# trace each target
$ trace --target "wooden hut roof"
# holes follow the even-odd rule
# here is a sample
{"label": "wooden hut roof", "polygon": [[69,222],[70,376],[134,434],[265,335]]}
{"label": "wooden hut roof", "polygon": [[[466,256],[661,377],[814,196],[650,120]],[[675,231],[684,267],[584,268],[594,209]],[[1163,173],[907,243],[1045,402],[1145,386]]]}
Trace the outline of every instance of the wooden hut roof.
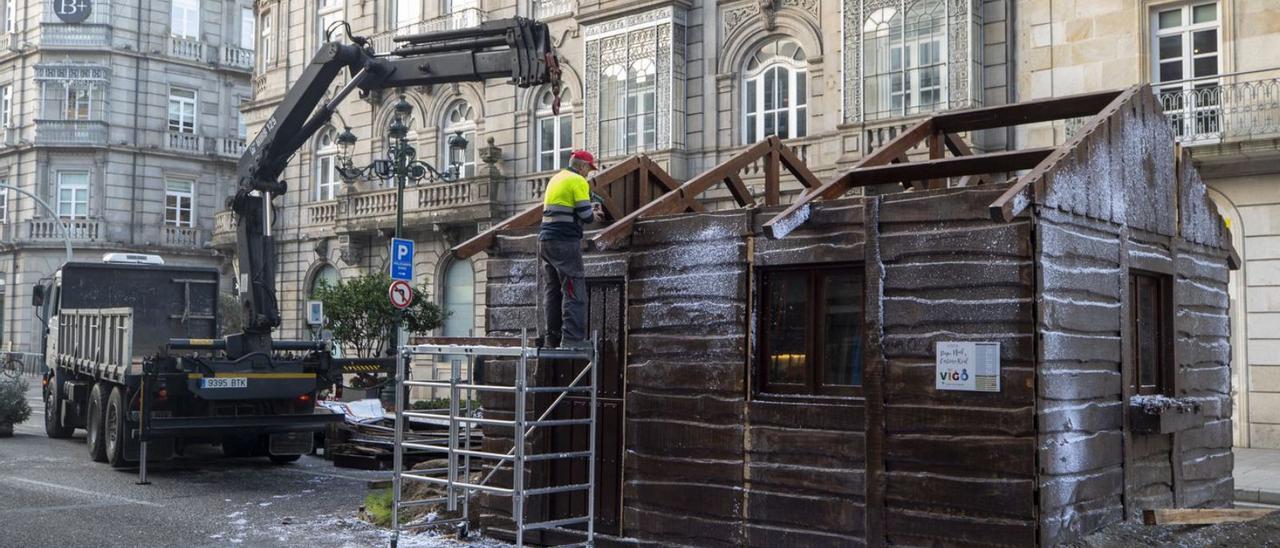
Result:
{"label": "wooden hut roof", "polygon": [[[739,174],[745,167],[764,160],[765,205],[780,204],[780,173],[785,167],[806,189],[790,206],[764,223],[763,228],[772,239],[784,238],[807,220],[813,201],[838,199],[855,187],[905,182],[922,188],[942,188],[948,179],[957,178],[962,186],[987,182],[989,174],[1026,171],[1010,181],[1012,185],[989,207],[993,220],[1009,222],[1033,203],[1057,208],[1075,199],[1063,209],[1101,220],[1126,223],[1120,216],[1125,207],[1089,197],[1105,193],[1085,190],[1091,178],[1079,176],[1087,169],[1122,169],[1122,164],[1161,162],[1133,155],[1161,146],[1177,147],[1149,85],[1138,85],[1122,90],[1081,94],[992,107],[943,112],[919,121],[830,181],[822,183],[795,153],[773,135],[680,185],[644,154],[633,156],[593,177],[592,184],[615,222],[589,237],[594,248],[606,250],[629,236],[637,220],[657,215],[703,210],[697,196],[722,181],[740,207],[753,207],[757,203]],[[1180,235],[1193,243],[1229,249],[1234,269],[1239,263],[1218,211],[1210,201],[1185,152],[1177,152],[1172,163],[1182,184],[1167,211],[1177,211],[1176,225]],[[1058,146],[975,154],[961,137],[960,133],[1082,117],[1088,118],[1070,139]],[[491,246],[498,231],[537,225],[541,214],[540,204],[510,218],[454,248],[454,255],[465,258]],[[611,202],[607,190],[614,183],[637,175],[644,181],[658,181],[655,192],[645,192],[627,208]],[[908,151],[927,144],[928,160],[910,162]]]}

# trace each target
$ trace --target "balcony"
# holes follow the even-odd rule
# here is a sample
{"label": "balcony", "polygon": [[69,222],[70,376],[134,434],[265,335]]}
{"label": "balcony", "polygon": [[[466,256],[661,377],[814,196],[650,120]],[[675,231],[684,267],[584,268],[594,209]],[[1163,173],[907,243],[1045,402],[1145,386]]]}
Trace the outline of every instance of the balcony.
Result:
{"label": "balcony", "polygon": [[577,0],[533,0],[533,18],[539,20],[544,20],[566,15],[571,15],[577,11]]}
{"label": "balcony", "polygon": [[229,68],[251,72],[254,66],[254,50],[226,45],[219,47],[218,63],[222,66]]}
{"label": "balcony", "polygon": [[174,248],[199,248],[203,245],[205,238],[205,232],[197,228],[193,227],[165,225],[162,231],[162,246]]}
{"label": "balcony", "polygon": [[1219,82],[1174,84],[1173,88],[1165,87],[1156,92],[1176,137],[1183,145],[1201,145],[1280,138],[1280,80],[1279,69],[1278,70],[1221,76]]}
{"label": "balcony", "polygon": [[202,63],[208,61],[205,52],[205,44],[200,40],[176,36],[170,36],[167,41],[167,55],[175,58]]}
{"label": "balcony", "polygon": [[37,242],[63,242],[64,234],[60,225],[65,222],[71,240],[77,242],[94,242],[100,240],[103,233],[101,221],[82,218],[78,219],[28,219],[25,236],[28,241]]}
{"label": "balcony", "polygon": [[106,146],[108,135],[108,126],[105,121],[83,120],[36,120],[36,126],[35,145],[40,146]]}
{"label": "balcony", "polygon": [[242,156],[246,145],[245,140],[241,138],[225,137],[223,138],[208,138],[206,144],[206,151],[212,155],[225,158],[238,159]]}
{"label": "balcony", "polygon": [[191,153],[198,154],[202,152],[202,138],[192,133],[188,133],[169,131],[166,136],[164,148],[170,151],[184,153]]}
{"label": "balcony", "polygon": [[[406,226],[418,226],[432,224],[466,224],[489,220],[495,215],[500,204],[493,194],[495,182],[488,177],[476,177],[460,181],[443,183],[429,183],[405,188],[404,218]],[[309,203],[304,206],[300,221],[302,226],[341,233],[369,232],[394,227],[396,208],[396,188],[391,187],[358,191],[340,196],[334,200]]]}
{"label": "balcony", "polygon": [[41,24],[39,43],[42,48],[107,48],[111,47],[111,26],[103,24],[72,24],[45,22]]}
{"label": "balcony", "polygon": [[234,212],[230,210],[224,210],[215,213],[214,218],[214,229],[211,238],[211,242],[214,247],[221,249],[230,249],[234,247],[236,242],[236,234],[238,223],[238,219]]}
{"label": "balcony", "polygon": [[391,38],[398,36],[467,28],[478,26],[487,20],[487,13],[476,8],[469,8],[460,10],[435,18],[404,26],[391,31],[375,35],[372,39],[372,44],[376,53],[384,53],[392,51],[397,45]]}

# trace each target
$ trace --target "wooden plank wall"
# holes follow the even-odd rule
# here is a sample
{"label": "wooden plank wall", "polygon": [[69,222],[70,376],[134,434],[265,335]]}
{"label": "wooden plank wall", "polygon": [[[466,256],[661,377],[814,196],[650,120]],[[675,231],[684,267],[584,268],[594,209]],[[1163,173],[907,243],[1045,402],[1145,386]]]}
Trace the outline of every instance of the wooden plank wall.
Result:
{"label": "wooden plank wall", "polygon": [[[1144,92],[1083,138],[1080,145],[1046,175],[1047,191],[1036,220],[1038,283],[1042,301],[1036,317],[1040,337],[1038,385],[1040,543],[1047,545],[1072,542],[1091,532],[1152,507],[1226,505],[1231,499],[1229,352],[1226,286],[1227,272],[1220,217],[1204,195],[1204,188],[1186,156],[1176,162],[1172,134],[1150,91]],[[1190,396],[1202,401],[1211,419],[1205,427],[1169,435],[1135,434],[1127,428],[1132,369],[1128,276],[1131,268],[1174,276],[1177,373],[1172,386],[1174,396]]]}
{"label": "wooden plank wall", "polygon": [[747,212],[730,211],[721,213],[663,217],[639,223],[630,243],[631,263],[628,284],[628,342],[624,484],[623,535],[667,545],[736,546],[743,544],[743,449],[745,431],[746,247],[743,235],[751,229]]}
{"label": "wooden plank wall", "polygon": [[[1011,223],[992,223],[985,207],[1007,187],[996,185],[979,189],[933,191],[882,196],[879,212],[879,259],[883,267],[883,402],[884,432],[883,539],[869,539],[872,544],[1025,546],[1035,543],[1035,483],[1033,299],[1030,222],[1021,218]],[[939,341],[997,341],[1001,343],[1001,389],[1000,393],[935,391],[935,344]],[[876,504],[874,489],[870,504]]]}
{"label": "wooden plank wall", "polygon": [[[1039,453],[1041,542],[1046,545],[1069,541],[1106,524],[1123,519],[1124,471],[1124,449],[1122,388],[1121,311],[1127,289],[1127,276],[1121,264],[1121,227],[1045,208],[1037,220],[1038,256],[1041,303],[1038,322],[1040,340],[1038,377]],[[1135,441],[1135,448],[1147,459],[1136,462],[1145,477],[1140,493],[1157,489],[1168,476],[1168,447],[1151,447]],[[1163,449],[1165,468],[1161,469],[1158,451]]]}
{"label": "wooden plank wall", "polygon": [[[746,464],[744,490],[744,539],[747,546],[772,547],[783,546],[842,547],[863,545],[865,536],[865,470],[866,466],[865,403],[862,398],[830,398],[823,401],[799,401],[752,396],[747,403],[747,434],[744,445]],[[753,264],[758,268],[788,265],[844,263],[861,272],[866,238],[862,199],[852,199],[815,205],[810,220],[783,240],[771,240],[763,236],[758,226],[783,208],[764,208],[756,216]]]}
{"label": "wooden plank wall", "polygon": [[1229,272],[1225,265],[1231,238],[1216,208],[1206,195],[1206,189],[1185,152],[1180,163],[1179,183],[1180,225],[1174,296],[1177,307],[1175,323],[1177,364],[1180,372],[1179,395],[1197,400],[1203,407],[1207,420],[1203,427],[1180,433],[1182,477],[1182,506],[1230,507],[1234,499],[1230,381],[1231,342],[1228,286]]}

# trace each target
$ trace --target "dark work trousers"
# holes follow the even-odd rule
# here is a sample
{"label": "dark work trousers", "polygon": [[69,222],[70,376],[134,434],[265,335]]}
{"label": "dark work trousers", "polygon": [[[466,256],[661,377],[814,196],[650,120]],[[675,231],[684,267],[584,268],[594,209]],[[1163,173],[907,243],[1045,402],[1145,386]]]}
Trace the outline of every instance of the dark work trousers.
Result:
{"label": "dark work trousers", "polygon": [[539,242],[539,255],[543,268],[542,284],[544,296],[545,330],[545,341],[548,346],[559,346],[563,343],[568,343],[584,341],[586,336],[587,295],[581,247],[581,241],[544,240]]}

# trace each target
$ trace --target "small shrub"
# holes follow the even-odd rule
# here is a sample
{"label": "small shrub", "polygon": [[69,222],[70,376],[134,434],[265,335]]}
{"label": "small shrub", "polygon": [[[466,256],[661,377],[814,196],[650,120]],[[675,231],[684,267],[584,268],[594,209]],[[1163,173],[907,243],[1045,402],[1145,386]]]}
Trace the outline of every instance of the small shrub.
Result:
{"label": "small shrub", "polygon": [[393,496],[390,488],[371,492],[364,500],[364,507],[367,520],[376,525],[383,527],[389,527],[391,524],[391,516],[393,501]]}
{"label": "small shrub", "polygon": [[25,396],[29,385],[23,380],[19,379],[14,381],[0,382],[0,423],[19,424],[27,420],[30,416],[32,411]]}

